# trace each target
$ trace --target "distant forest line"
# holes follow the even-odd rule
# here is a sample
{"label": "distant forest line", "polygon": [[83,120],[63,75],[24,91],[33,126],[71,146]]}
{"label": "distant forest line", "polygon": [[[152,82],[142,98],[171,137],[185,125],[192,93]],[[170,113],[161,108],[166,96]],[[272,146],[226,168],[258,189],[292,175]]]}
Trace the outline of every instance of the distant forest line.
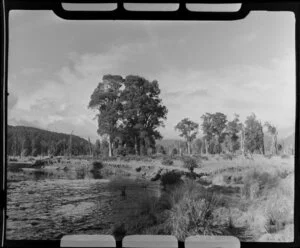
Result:
{"label": "distant forest line", "polygon": [[[119,75],[112,75],[108,74],[104,76],[91,95],[88,107],[97,111],[96,117],[98,124],[97,134],[102,138],[96,140],[95,144],[71,133],[67,134],[52,132],[31,127],[17,126],[8,126],[7,143],[7,154],[11,156],[50,156],[82,155],[101,156],[124,156],[129,154],[140,155],[149,155],[158,153],[167,154],[211,154],[230,153],[237,154],[256,153],[265,154],[294,153],[294,135],[286,140],[278,140],[278,132],[277,127],[268,122],[262,123],[252,112],[243,123],[236,114],[233,120],[228,120],[227,116],[221,112],[211,113],[206,113],[199,117],[200,124],[196,121],[192,121],[188,117],[184,118],[174,127],[178,134],[184,141],[176,140],[168,143],[164,142],[158,128],[164,127],[164,122],[167,118],[168,110],[160,97],[161,92],[157,80],[151,81],[139,76],[131,75],[124,78]],[[197,137],[201,128],[202,137]]]}

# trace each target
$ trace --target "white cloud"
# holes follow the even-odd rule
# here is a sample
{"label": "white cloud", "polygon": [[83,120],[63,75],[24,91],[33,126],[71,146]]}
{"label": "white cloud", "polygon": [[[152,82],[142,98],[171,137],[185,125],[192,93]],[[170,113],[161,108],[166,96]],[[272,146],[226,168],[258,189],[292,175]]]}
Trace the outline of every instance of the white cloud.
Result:
{"label": "white cloud", "polygon": [[294,117],[295,99],[295,69],[293,56],[289,54],[285,57],[271,59],[268,66],[259,65],[255,66],[242,64],[228,65],[218,69],[203,69],[200,65],[186,70],[174,69],[171,64],[167,64],[163,56],[156,57],[158,46],[156,37],[152,36],[154,43],[144,43],[137,46],[133,43],[120,46],[113,46],[104,53],[93,53],[79,54],[74,52],[69,54],[69,58],[64,65],[56,74],[54,79],[41,78],[40,82],[32,92],[24,91],[25,85],[15,79],[13,91],[18,100],[10,114],[10,120],[11,124],[26,122],[56,131],[67,132],[74,130],[79,135],[96,140],[97,121],[93,119],[95,112],[87,109],[88,104],[91,94],[104,74],[118,74],[125,76],[131,73],[138,73],[150,80],[157,79],[160,85],[162,98],[169,111],[165,128],[161,128],[162,133],[165,138],[178,136],[173,127],[183,118],[188,117],[195,121],[200,123],[200,116],[207,112],[224,112],[230,118],[236,113],[240,114],[243,119],[252,112],[256,113],[259,118],[270,121],[279,126],[290,126]]}

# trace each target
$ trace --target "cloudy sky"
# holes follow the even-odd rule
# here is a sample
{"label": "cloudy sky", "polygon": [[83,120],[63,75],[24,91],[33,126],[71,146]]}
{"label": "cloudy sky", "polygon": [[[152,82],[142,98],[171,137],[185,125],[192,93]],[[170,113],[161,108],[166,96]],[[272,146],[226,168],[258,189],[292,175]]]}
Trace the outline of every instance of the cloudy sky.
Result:
{"label": "cloudy sky", "polygon": [[201,124],[200,116],[207,112],[224,112],[231,120],[234,113],[240,114],[242,121],[253,111],[262,122],[269,121],[276,125],[284,134],[292,130],[295,119],[295,55],[294,16],[290,13],[253,12],[245,20],[225,22],[201,22],[97,21],[70,21],[62,20],[50,11],[12,11],[10,15],[9,75],[8,80],[9,95],[8,102],[8,124],[33,126],[53,131],[70,133],[73,129],[74,134],[94,140],[97,138],[97,122],[94,118],[96,113],[87,108],[91,94],[104,74],[118,74],[124,76],[131,74],[140,75],[150,80],[158,80],[161,90],[161,96],[169,111],[165,125],[160,131],[165,138],[178,138],[174,126],[182,119],[187,117]]}

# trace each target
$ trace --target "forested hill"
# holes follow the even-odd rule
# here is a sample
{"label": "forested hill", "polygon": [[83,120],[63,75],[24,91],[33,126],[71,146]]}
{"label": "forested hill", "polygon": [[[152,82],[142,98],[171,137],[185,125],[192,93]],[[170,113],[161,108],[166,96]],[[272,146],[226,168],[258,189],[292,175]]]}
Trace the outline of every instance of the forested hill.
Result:
{"label": "forested hill", "polygon": [[67,134],[54,132],[32,127],[22,126],[12,126],[8,125],[7,137],[7,141],[8,155],[13,155],[17,156],[22,155],[27,156],[48,155],[52,155],[56,156],[61,155],[66,155],[70,153],[70,147],[72,147],[72,155],[84,155],[89,153],[89,142],[81,137],[74,135]]}

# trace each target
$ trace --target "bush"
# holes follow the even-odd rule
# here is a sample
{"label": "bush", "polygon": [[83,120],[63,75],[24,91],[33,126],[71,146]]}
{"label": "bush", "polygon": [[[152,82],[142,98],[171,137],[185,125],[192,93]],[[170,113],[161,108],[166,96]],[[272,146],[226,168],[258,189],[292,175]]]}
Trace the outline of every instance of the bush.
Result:
{"label": "bush", "polygon": [[208,193],[204,194],[198,194],[199,190],[186,189],[184,184],[182,191],[181,197],[177,199],[177,203],[173,205],[172,209],[170,211],[170,215],[168,223],[171,227],[171,234],[177,237],[182,242],[187,236],[199,234],[202,235],[221,235],[225,233],[225,227],[221,226],[220,222],[213,214],[216,209],[219,205],[219,201],[217,197],[213,195]]}
{"label": "bush", "polygon": [[267,202],[267,205],[265,211],[266,220],[265,224],[265,228],[268,233],[277,233],[285,228],[286,225],[291,224],[294,222],[294,217],[293,213],[294,203],[293,197],[291,197],[281,192],[276,189],[276,192],[271,192]]}
{"label": "bush", "polygon": [[127,231],[126,230],[124,223],[117,225],[113,227],[112,233],[117,241],[122,240],[124,236],[125,236]]}
{"label": "bush", "polygon": [[232,176],[230,175],[225,175],[227,174],[223,175],[223,180],[226,184],[230,184],[232,179]]}
{"label": "bush", "polygon": [[23,149],[22,153],[21,151],[21,156],[24,157],[26,157],[30,155],[30,150],[26,148],[27,149]]}
{"label": "bush", "polygon": [[167,157],[164,157],[161,163],[164,165],[173,165],[173,160]]}
{"label": "bush", "polygon": [[185,168],[187,168],[192,174],[194,170],[196,168],[198,168],[198,166],[197,162],[194,158],[187,156],[185,157],[183,157],[184,167]]}
{"label": "bush", "polygon": [[167,172],[161,176],[161,184],[165,189],[166,185],[174,185],[178,184],[182,182],[181,178],[181,174],[178,174],[180,173],[173,171],[169,171],[171,172]]}
{"label": "bush", "polygon": [[9,161],[12,162],[17,162],[19,160],[16,158],[9,158]]}
{"label": "bush", "polygon": [[125,156],[129,153],[127,153],[127,149],[123,147],[118,147],[116,150],[116,155],[121,156]]}
{"label": "bush", "polygon": [[243,182],[243,177],[240,175],[235,175],[234,177],[233,175],[233,180],[235,184],[242,184]]}
{"label": "bush", "polygon": [[209,160],[207,156],[201,156],[201,159],[207,161]]}
{"label": "bush", "polygon": [[178,150],[175,148],[173,148],[171,152],[171,156],[176,156],[178,154]]}
{"label": "bush", "polygon": [[49,162],[46,160],[36,160],[34,164],[31,166],[36,167],[41,167],[47,165]]}
{"label": "bush", "polygon": [[93,161],[92,166],[93,164],[93,170],[98,170],[103,168],[103,163],[100,161]]}

